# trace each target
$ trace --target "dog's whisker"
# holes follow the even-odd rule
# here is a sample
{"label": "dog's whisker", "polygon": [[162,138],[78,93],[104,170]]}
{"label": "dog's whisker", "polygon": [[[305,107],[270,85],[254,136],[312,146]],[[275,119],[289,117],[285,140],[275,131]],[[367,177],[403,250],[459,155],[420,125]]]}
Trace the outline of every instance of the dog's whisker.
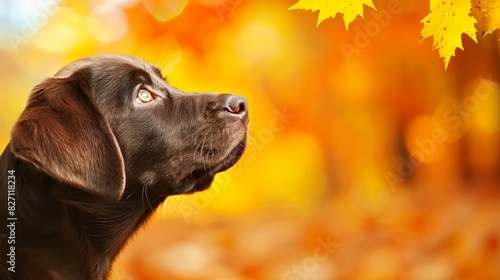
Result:
{"label": "dog's whisker", "polygon": [[132,198],[132,195],[140,188],[138,187],[134,189],[125,199],[125,201],[129,199],[131,196]]}
{"label": "dog's whisker", "polygon": [[141,190],[141,200],[142,210],[145,211],[144,202],[144,191],[145,189],[142,185]]}
{"label": "dog's whisker", "polygon": [[147,186],[146,186],[142,189],[144,189],[145,197],[148,204],[151,210],[154,210],[152,204],[151,206],[151,202],[150,202],[147,190]]}

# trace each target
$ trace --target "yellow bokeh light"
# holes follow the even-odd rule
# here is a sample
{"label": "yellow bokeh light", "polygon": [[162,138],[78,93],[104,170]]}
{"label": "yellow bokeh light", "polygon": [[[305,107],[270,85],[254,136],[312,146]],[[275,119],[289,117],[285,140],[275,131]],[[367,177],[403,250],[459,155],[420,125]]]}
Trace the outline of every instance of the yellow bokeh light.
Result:
{"label": "yellow bokeh light", "polygon": [[102,42],[107,43],[115,41],[119,39],[124,35],[128,28],[128,24],[126,16],[123,11],[115,6],[111,5],[101,5],[93,10],[91,14],[87,20],[87,29],[89,33],[97,39]]}
{"label": "yellow bokeh light", "polygon": [[[274,136],[262,133],[265,129],[253,136],[253,143],[249,143],[247,151],[235,168],[224,174],[220,175],[212,188],[213,193],[204,194],[211,196],[215,194],[216,198],[211,199],[210,207],[217,208],[221,211],[238,212],[250,210],[263,204],[279,201],[291,207],[298,207],[299,209],[310,206],[320,195],[325,189],[326,177],[321,164],[323,156],[316,140],[307,134],[297,133],[285,138],[278,138],[278,135]],[[255,182],[252,190],[230,185],[250,181]],[[279,165],[275,165],[275,161],[284,158],[290,159]],[[255,179],[255,174],[259,174],[259,180]],[[277,139],[268,142],[272,137]],[[241,200],[241,196],[248,199]]]}
{"label": "yellow bokeh light", "polygon": [[273,57],[280,49],[281,45],[281,41],[279,33],[274,30],[270,27],[260,22],[250,22],[241,29],[240,33],[236,37],[234,45],[239,57],[247,66],[264,61],[267,61]]}
{"label": "yellow bokeh light", "polygon": [[83,33],[78,31],[82,28],[81,23],[80,23],[83,19],[82,15],[74,12],[73,10],[64,7],[59,10],[58,15],[61,19],[64,19],[64,24],[50,24],[41,29],[39,34],[34,40],[35,45],[46,51],[54,53],[59,53],[67,51],[78,45],[84,35]]}
{"label": "yellow bokeh light", "polygon": [[143,3],[145,7],[152,16],[157,20],[161,22],[165,22],[179,16],[184,9],[187,3],[187,0],[175,0],[171,1],[153,0],[144,0]]}

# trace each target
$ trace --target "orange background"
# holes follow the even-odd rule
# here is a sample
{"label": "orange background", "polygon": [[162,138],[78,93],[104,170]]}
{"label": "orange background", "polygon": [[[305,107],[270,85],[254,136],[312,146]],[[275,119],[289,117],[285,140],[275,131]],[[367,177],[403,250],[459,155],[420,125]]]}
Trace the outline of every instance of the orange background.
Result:
{"label": "orange background", "polygon": [[[245,155],[237,165],[217,178],[211,189],[194,195],[170,197],[150,222],[129,244],[115,263],[112,279],[431,279],[500,279],[500,94],[500,52],[497,33],[480,38],[478,43],[463,35],[465,51],[457,50],[446,72],[429,38],[420,43],[421,20],[428,13],[429,1],[373,1],[379,12],[365,6],[365,17],[356,19],[346,31],[340,16],[325,21],[316,27],[317,13],[288,9],[296,0],[194,0],[22,1],[4,0],[0,5],[0,147],[8,143],[11,129],[24,107],[31,88],[72,60],[96,53],[129,53],[159,65],[171,84],[185,91],[231,92],[247,96],[250,108],[250,143]],[[387,8],[390,2],[399,8],[395,11]]]}

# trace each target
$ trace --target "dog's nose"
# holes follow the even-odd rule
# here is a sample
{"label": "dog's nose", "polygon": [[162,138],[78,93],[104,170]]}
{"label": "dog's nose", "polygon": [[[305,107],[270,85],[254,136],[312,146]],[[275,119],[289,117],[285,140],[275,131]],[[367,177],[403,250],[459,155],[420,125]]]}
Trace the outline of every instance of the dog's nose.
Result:
{"label": "dog's nose", "polygon": [[224,97],[219,101],[222,103],[220,103],[222,111],[227,112],[232,115],[236,116],[240,118],[246,123],[248,122],[248,104],[246,98],[240,96],[234,95],[226,94],[222,96]]}

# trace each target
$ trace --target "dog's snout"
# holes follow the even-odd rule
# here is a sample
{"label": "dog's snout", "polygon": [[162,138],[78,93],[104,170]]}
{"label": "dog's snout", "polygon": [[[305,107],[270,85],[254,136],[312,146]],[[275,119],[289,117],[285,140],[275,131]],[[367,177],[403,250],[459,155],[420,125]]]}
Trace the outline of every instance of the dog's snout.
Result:
{"label": "dog's snout", "polygon": [[225,94],[222,99],[221,97],[220,104],[220,109],[223,111],[240,118],[245,122],[248,122],[248,106],[246,98],[240,96]]}

